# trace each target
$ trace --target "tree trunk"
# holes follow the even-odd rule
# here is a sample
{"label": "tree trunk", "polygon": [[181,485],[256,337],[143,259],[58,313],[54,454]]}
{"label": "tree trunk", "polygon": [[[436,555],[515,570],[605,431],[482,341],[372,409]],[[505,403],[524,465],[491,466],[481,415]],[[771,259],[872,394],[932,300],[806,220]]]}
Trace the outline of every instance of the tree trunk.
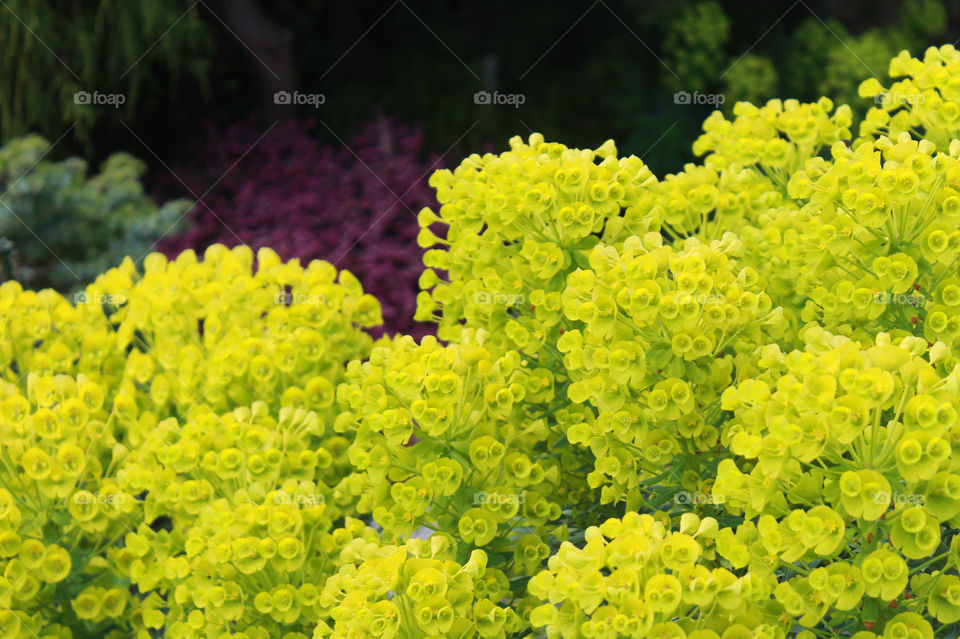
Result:
{"label": "tree trunk", "polygon": [[218,15],[239,40],[237,44],[247,52],[253,73],[257,81],[260,105],[265,116],[272,121],[293,116],[295,107],[292,103],[275,100],[275,93],[282,91],[292,92],[296,89],[297,73],[294,51],[294,34],[290,27],[275,22],[264,13],[257,0],[213,0]]}

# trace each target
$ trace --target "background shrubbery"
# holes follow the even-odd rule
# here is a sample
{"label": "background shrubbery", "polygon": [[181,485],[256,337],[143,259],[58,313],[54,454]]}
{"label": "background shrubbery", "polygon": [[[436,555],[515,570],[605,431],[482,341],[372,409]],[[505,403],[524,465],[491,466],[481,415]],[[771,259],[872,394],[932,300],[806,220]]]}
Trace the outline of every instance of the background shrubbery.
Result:
{"label": "background shrubbery", "polygon": [[[440,154],[465,154],[530,127],[584,146],[612,136],[659,172],[675,171],[692,158],[687,146],[714,105],[729,113],[736,101],[786,96],[812,101],[823,94],[853,107],[855,117],[872,104],[852,91],[858,78],[882,73],[887,60],[902,48],[917,50],[958,30],[948,1],[779,3],[615,0],[596,4],[498,7],[472,3],[332,3],[307,7],[291,2],[191,3],[168,0],[148,5],[8,2],[0,12],[9,43],[0,63],[0,75],[9,87],[0,103],[0,138],[7,143],[31,131],[58,142],[49,152],[53,161],[75,154],[97,167],[119,148],[145,160],[152,170],[147,183],[156,200],[205,197],[188,218],[197,228],[162,244],[170,251],[222,241],[274,246],[283,256],[325,257],[356,272],[384,302],[387,330],[423,331],[407,322],[413,306],[407,225],[395,222],[432,201],[421,177]],[[128,230],[103,230],[79,214],[52,234],[102,240],[50,245],[75,274],[69,273],[38,240],[42,216],[4,227],[3,259],[33,283],[67,290],[125,253],[138,253]],[[164,213],[149,223],[142,215],[135,234],[148,245],[181,232]],[[320,107],[276,105],[276,90],[324,94]],[[521,108],[475,104],[476,91],[524,94]],[[82,103],[80,92],[123,96],[119,107]],[[417,133],[369,122],[379,112],[415,125]],[[306,115],[324,123],[310,127],[273,122]],[[708,97],[702,102],[678,103],[677,92]],[[113,168],[103,179],[130,183]],[[20,256],[11,262],[10,241],[15,241]],[[102,256],[84,272],[81,262]]]}
{"label": "background shrubbery", "polygon": [[[79,123],[69,138],[94,144],[87,151],[103,155],[122,147],[144,154],[119,121],[128,124],[165,159],[193,146],[183,142],[200,135],[209,116],[225,127],[271,105],[259,77],[268,69],[290,85],[286,89],[323,93],[327,100],[319,110],[306,106],[300,111],[320,116],[343,139],[360,129],[375,105],[403,120],[424,122],[428,150],[442,151],[453,145],[460,154],[523,129],[521,119],[552,135],[576,136],[577,143],[615,137],[627,151],[646,155],[656,171],[676,170],[689,155],[684,143],[650,146],[676,121],[673,140],[691,140],[710,105],[684,109],[673,103],[674,91],[723,93],[727,110],[738,100],[784,97],[812,100],[824,95],[841,102],[866,106],[850,88],[863,76],[882,75],[886,61],[903,48],[919,51],[932,42],[951,41],[958,28],[955,7],[949,0],[771,2],[699,0],[612,0],[603,3],[555,4],[549,7],[445,2],[317,4],[306,7],[296,2],[239,2],[233,6],[253,7],[260,33],[242,33],[229,3],[165,0],[147,5],[8,2],[0,15],[11,41],[1,74],[23,90],[6,92],[0,134],[5,139],[33,131],[55,140],[71,121]],[[73,103],[74,91],[124,92],[128,101],[119,109],[98,109]],[[473,92],[483,90],[525,94],[522,108],[483,108],[473,103]],[[265,57],[255,35],[285,43],[292,57]],[[30,35],[30,29],[57,54],[57,58]],[[335,141],[322,127],[315,134]],[[29,80],[44,76],[43,86]]]}
{"label": "background shrubbery", "polygon": [[78,156],[59,161],[49,160],[50,144],[38,135],[11,140],[0,149],[0,250],[0,271],[4,279],[15,279],[32,288],[52,287],[65,293],[81,289],[98,274],[128,256],[141,259],[154,248],[157,239],[180,228],[190,203],[183,200],[172,201],[160,207],[145,193],[139,179],[147,168],[143,162],[125,153],[114,154],[104,161],[98,173],[88,177],[87,162]]}
{"label": "background shrubbery", "polygon": [[[385,307],[384,319],[388,329],[419,336],[428,327],[412,323],[422,250],[416,245],[416,213],[434,200],[425,180],[440,158],[423,159],[423,131],[382,118],[372,121],[347,141],[348,148],[319,144],[313,134],[316,123],[287,121],[277,124],[259,144],[253,145],[263,133],[256,123],[242,123],[222,130],[211,126],[187,162],[173,166],[174,173],[204,202],[193,207],[189,217],[193,227],[181,234],[168,236],[159,245],[171,258],[188,248],[200,250],[214,243],[272,248],[284,259],[300,258],[304,263],[320,257],[354,273]],[[169,192],[176,193],[179,182],[169,179]]]}

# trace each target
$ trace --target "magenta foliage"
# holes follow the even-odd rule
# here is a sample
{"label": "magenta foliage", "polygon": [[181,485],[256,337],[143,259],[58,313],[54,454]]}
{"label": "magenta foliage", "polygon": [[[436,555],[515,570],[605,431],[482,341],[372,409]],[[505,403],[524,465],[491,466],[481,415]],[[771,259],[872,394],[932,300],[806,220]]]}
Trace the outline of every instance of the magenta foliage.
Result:
{"label": "magenta foliage", "polygon": [[171,257],[190,247],[199,251],[213,243],[248,244],[254,249],[269,245],[284,259],[299,257],[304,265],[311,259],[324,259],[353,273],[382,304],[386,331],[407,333],[418,337],[433,331],[429,325],[413,322],[418,277],[422,270],[422,250],[416,244],[418,227],[415,215],[423,206],[435,206],[434,194],[425,181],[439,165],[439,158],[419,160],[423,137],[420,129],[379,118],[366,126],[344,146],[335,148],[318,144],[311,134],[313,121],[285,121],[278,124],[254,146],[266,128],[246,122],[220,129],[210,125],[196,155],[184,165],[174,167],[174,171],[198,197],[215,185],[190,214],[194,226],[183,234],[165,239],[159,249]]}

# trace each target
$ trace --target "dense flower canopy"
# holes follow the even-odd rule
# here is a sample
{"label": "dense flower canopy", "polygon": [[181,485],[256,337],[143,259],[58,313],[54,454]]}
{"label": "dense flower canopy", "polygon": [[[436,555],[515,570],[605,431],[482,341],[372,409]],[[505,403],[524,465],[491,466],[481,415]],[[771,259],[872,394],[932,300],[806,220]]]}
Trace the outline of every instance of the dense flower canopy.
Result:
{"label": "dense flower canopy", "polygon": [[431,178],[441,207],[420,212],[418,243],[426,249],[416,318],[437,322],[437,336],[371,339],[381,308],[354,276],[325,262],[284,262],[271,249],[213,246],[202,255],[148,256],[141,271],[129,260],[100,276],[73,305],[53,291],[28,291],[10,281],[0,291],[0,639],[124,638],[217,639],[491,638],[618,639],[952,638],[960,618],[960,143],[954,137],[957,50],[945,45],[916,60],[904,52],[891,63],[892,88],[867,80],[860,92],[886,96],[865,118],[854,141],[849,106],[776,100],[711,115],[694,147],[704,161],[658,179],[637,157],[620,157],[612,140],[593,150],[571,149],[535,134],[501,154],[474,155]]}

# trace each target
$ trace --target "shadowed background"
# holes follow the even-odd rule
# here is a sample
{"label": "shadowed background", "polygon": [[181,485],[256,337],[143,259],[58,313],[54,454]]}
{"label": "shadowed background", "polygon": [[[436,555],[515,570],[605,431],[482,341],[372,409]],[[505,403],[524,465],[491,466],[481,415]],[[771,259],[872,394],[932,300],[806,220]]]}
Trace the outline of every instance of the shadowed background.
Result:
{"label": "shadowed background", "polygon": [[357,274],[368,290],[382,300],[388,330],[421,334],[428,329],[411,322],[420,264],[414,214],[435,201],[425,180],[435,168],[454,166],[466,153],[504,150],[509,136],[537,131],[571,146],[593,147],[614,138],[622,154],[638,154],[661,177],[694,159],[690,147],[707,115],[716,107],[729,112],[737,100],[763,101],[777,95],[811,101],[824,94],[861,112],[870,104],[854,93],[861,79],[886,76],[887,61],[903,48],[919,55],[927,45],[954,42],[958,36],[960,6],[956,0],[731,2],[688,0],[606,0],[542,3],[406,1],[382,2],[308,2],[248,0],[157,0],[149,3],[0,1],[0,27],[5,35],[0,70],[0,272],[32,286],[72,291],[127,254],[137,260],[153,249],[173,255],[186,248],[201,250],[212,242],[274,247],[285,258],[326,259]]}

